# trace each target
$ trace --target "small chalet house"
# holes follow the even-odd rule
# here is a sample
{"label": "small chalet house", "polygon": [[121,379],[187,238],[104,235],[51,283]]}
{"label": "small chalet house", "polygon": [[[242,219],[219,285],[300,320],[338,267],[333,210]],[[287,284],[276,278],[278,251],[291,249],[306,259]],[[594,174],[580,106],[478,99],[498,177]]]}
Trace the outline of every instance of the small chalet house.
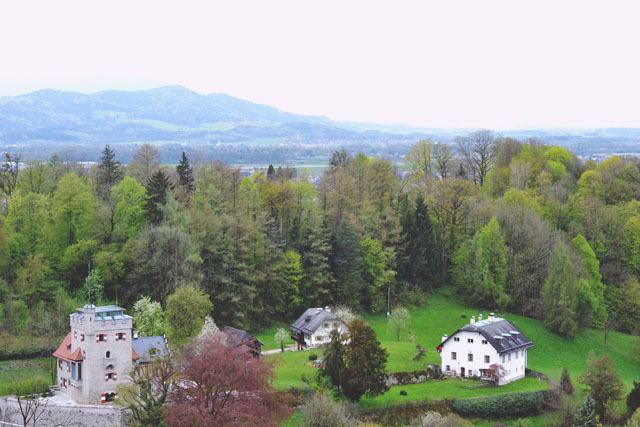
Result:
{"label": "small chalet house", "polygon": [[[137,353],[136,347],[145,353],[141,363],[145,360],[152,346],[151,342],[144,343],[132,338],[133,317],[125,314],[124,309],[116,306],[97,306],[88,304],[70,315],[70,331],[53,355],[56,359],[57,376],[61,392],[67,394],[76,402],[82,404],[96,404],[109,402],[117,398],[116,386],[127,379],[127,373],[131,371],[134,362],[142,357]],[[149,337],[159,339],[153,342],[154,347],[160,340],[165,345],[164,337]],[[163,345],[160,351],[166,351]]]}
{"label": "small chalet house", "polygon": [[527,350],[534,345],[514,324],[502,318],[495,317],[492,312],[488,319],[483,320],[480,314],[478,322],[473,315],[469,324],[462,327],[449,337],[445,334],[442,338],[442,342],[438,347],[442,359],[441,368],[443,373],[456,377],[469,377],[476,376],[487,380],[489,376],[488,369],[495,364],[500,365],[504,370],[504,375],[498,385],[502,385],[523,378],[527,364]]}
{"label": "small chalet house", "polygon": [[329,335],[332,329],[337,329],[340,334],[348,332],[344,322],[332,313],[328,306],[324,308],[312,308],[308,309],[291,325],[289,329],[292,333],[291,337],[297,344],[298,350],[305,348],[314,348],[329,342],[330,338]]}
{"label": "small chalet house", "polygon": [[225,334],[227,338],[227,343],[234,348],[243,347],[247,349],[253,356],[258,357],[261,353],[261,349],[264,344],[256,338],[244,331],[232,327],[226,326],[220,331]]}

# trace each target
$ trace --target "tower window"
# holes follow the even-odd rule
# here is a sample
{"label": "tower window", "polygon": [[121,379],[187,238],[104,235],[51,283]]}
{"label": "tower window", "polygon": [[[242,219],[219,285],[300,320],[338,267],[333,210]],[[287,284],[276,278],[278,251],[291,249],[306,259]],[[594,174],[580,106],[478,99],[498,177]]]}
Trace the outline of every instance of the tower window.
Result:
{"label": "tower window", "polygon": [[107,351],[106,354],[105,358],[106,356],[106,358],[110,358],[110,351]]}
{"label": "tower window", "polygon": [[106,342],[107,340],[106,334],[100,334],[96,335],[96,342]]}

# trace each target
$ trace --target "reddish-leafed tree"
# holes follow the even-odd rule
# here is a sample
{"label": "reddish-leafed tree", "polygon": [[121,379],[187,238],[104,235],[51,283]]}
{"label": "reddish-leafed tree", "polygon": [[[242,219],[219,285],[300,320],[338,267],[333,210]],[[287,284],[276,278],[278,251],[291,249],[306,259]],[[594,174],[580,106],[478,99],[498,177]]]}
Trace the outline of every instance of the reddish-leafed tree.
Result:
{"label": "reddish-leafed tree", "polygon": [[180,378],[176,383],[169,396],[169,404],[165,412],[165,419],[170,426],[254,425],[267,426],[276,426],[282,420],[290,416],[292,411],[287,405],[277,398],[274,389],[268,384],[274,368],[260,358],[255,358],[245,349],[231,347],[215,333],[209,336],[191,341],[184,349],[181,354],[183,366],[180,372]]}
{"label": "reddish-leafed tree", "polygon": [[490,378],[491,382],[496,385],[499,385],[501,380],[506,376],[506,372],[505,368],[501,365],[497,364],[492,364],[486,372],[486,376]]}

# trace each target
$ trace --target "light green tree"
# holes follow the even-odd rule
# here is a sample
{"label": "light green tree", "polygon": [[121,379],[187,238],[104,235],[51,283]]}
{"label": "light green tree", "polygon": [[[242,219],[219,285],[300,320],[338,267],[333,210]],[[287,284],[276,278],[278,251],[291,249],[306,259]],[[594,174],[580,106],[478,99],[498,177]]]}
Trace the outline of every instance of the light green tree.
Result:
{"label": "light green tree", "polygon": [[594,252],[584,237],[579,234],[572,241],[573,247],[582,260],[588,279],[581,288],[581,299],[587,303],[592,311],[593,325],[598,328],[604,327],[607,317],[607,313],[604,298],[604,293],[605,289],[599,269],[600,264]]}
{"label": "light green tree", "polygon": [[166,325],[171,337],[177,339],[181,339],[193,337],[196,333],[200,331],[204,323],[206,317],[211,313],[213,306],[208,295],[193,286],[188,285],[178,288],[175,292],[167,298],[165,316]]}
{"label": "light green tree", "polygon": [[159,302],[152,301],[149,297],[142,297],[135,303],[133,308],[134,314],[134,320],[136,329],[140,336],[156,336],[164,333],[164,317],[162,308]]}
{"label": "light green tree", "polygon": [[398,307],[393,309],[388,319],[388,326],[391,331],[396,335],[398,341],[400,341],[401,333],[406,329],[408,335],[410,331],[410,319],[411,317],[409,312],[406,308],[402,307]]}
{"label": "light green tree", "polygon": [[115,226],[114,229],[114,235],[119,239],[123,241],[135,236],[142,228],[146,224],[145,213],[144,209],[146,200],[146,191],[144,187],[137,182],[134,178],[127,176],[118,184],[111,189],[111,195],[112,199],[115,204],[114,217]]}
{"label": "light green tree", "polygon": [[290,338],[288,333],[287,332],[284,328],[278,328],[278,329],[275,334],[274,339],[276,343],[280,346],[281,350],[281,352],[284,352],[284,348],[285,344],[289,341]]}
{"label": "light green tree", "polygon": [[545,315],[544,319],[546,324],[557,334],[568,337],[572,337],[576,334],[578,327],[576,316],[579,288],[579,278],[572,262],[568,248],[562,241],[558,241],[550,260],[549,265],[549,273],[544,285],[542,292],[543,302]]}
{"label": "light green tree", "polygon": [[396,272],[390,269],[388,265],[388,257],[381,244],[378,240],[367,237],[360,242],[360,251],[362,255],[362,275],[367,287],[367,294],[362,303],[368,308],[373,311],[380,311],[384,308],[384,304],[387,286],[391,284],[394,280]]}

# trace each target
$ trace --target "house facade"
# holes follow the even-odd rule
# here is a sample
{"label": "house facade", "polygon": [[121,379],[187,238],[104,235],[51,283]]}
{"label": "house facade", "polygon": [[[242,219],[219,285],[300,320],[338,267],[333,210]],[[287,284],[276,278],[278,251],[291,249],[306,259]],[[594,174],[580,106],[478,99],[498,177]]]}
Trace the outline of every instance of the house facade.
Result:
{"label": "house facade", "polygon": [[292,333],[291,337],[296,343],[298,349],[311,348],[315,348],[327,343],[330,341],[330,332],[337,329],[340,334],[347,333],[347,328],[343,321],[333,314],[328,306],[324,308],[312,308],[308,309],[291,325],[289,329]]}
{"label": "house facade", "polygon": [[[164,354],[168,349],[164,336],[156,337],[134,338],[132,330],[133,326],[133,317],[125,314],[123,308],[115,306],[98,306],[88,304],[70,315],[70,331],[53,355],[56,359],[56,364],[58,383],[61,392],[68,395],[78,404],[97,404],[110,402],[117,399],[117,385],[124,381],[128,381],[128,374],[136,361],[150,362],[154,354]],[[144,352],[142,360],[136,351],[136,347]]]}
{"label": "house facade", "polygon": [[514,324],[502,318],[496,317],[492,312],[488,319],[483,320],[481,314],[477,322],[473,315],[469,324],[465,325],[450,336],[444,335],[441,344],[437,347],[441,357],[441,368],[443,373],[456,377],[477,377],[489,380],[491,365],[499,365],[502,369],[502,377],[499,382],[500,386],[524,377],[527,364],[527,350],[534,345]]}

